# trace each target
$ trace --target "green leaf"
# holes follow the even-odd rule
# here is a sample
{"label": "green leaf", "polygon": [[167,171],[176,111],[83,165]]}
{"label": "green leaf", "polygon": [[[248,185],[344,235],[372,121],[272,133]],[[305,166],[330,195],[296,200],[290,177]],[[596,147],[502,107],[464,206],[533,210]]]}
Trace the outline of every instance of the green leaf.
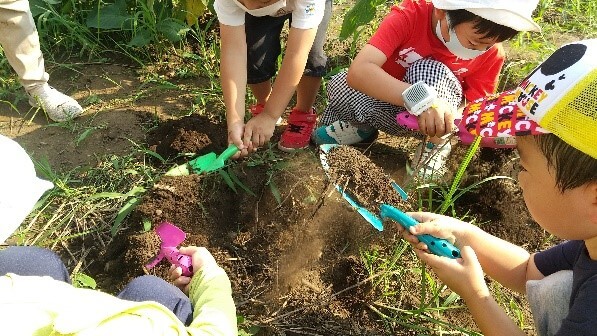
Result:
{"label": "green leaf", "polygon": [[143,227],[143,231],[146,232],[150,231],[152,226],[152,223],[150,219],[148,218],[143,218],[142,221]]}
{"label": "green leaf", "polygon": [[235,183],[243,189],[244,191],[253,196],[256,196],[247,186],[243,184],[237,176],[236,176],[231,168],[228,168],[227,171],[228,174],[234,183]]}
{"label": "green leaf", "polygon": [[170,18],[162,21],[157,22],[156,26],[156,30],[160,33],[164,35],[170,42],[177,42],[181,41],[188,31],[190,30],[187,25],[180,21],[175,19]]}
{"label": "green leaf", "polygon": [[75,146],[77,146],[85,139],[90,135],[98,129],[96,128],[89,128],[87,129],[79,135],[79,136],[75,141]]}
{"label": "green leaf", "polygon": [[128,192],[127,192],[126,196],[137,196],[145,192],[146,190],[144,187],[140,186],[135,186]]}
{"label": "green leaf", "polygon": [[123,0],[115,0],[117,1],[113,4],[108,5],[99,9],[90,11],[87,17],[86,22],[87,27],[91,28],[106,29],[115,29],[128,30],[132,29],[133,17],[127,13],[126,6],[126,2]]}
{"label": "green leaf", "polygon": [[152,41],[154,37],[154,35],[150,30],[146,29],[141,29],[136,32],[136,33],[132,39],[128,44],[128,46],[137,47],[143,47],[149,45]]}
{"label": "green leaf", "polygon": [[280,192],[278,188],[274,182],[270,180],[269,185],[271,191],[273,195],[276,200],[278,205],[281,205],[282,201]]}
{"label": "green leaf", "polygon": [[60,3],[60,1],[52,0],[30,0],[29,3],[30,9],[33,17],[36,17],[49,11],[48,6],[49,5],[54,5]]}
{"label": "green leaf", "polygon": [[451,186],[440,208],[439,214],[444,214],[450,206],[452,206],[454,203],[453,197],[456,192],[458,187],[460,184],[465,171],[477,150],[478,150],[480,143],[481,137],[477,136],[466,152],[465,156],[461,162],[458,169]]}
{"label": "green leaf", "polygon": [[78,272],[73,274],[72,279],[72,284],[74,287],[81,288],[87,288],[96,289],[97,285],[96,281],[91,277],[83,273]]}
{"label": "green leaf", "polygon": [[234,183],[228,173],[221,169],[217,171],[224,180],[229,187],[236,193],[237,193],[237,191]]}
{"label": "green leaf", "polygon": [[154,151],[147,149],[143,149],[142,152],[147,155],[149,155],[157,159],[162,163],[163,163],[166,161],[161,155]]}
{"label": "green leaf", "polygon": [[136,197],[131,197],[119,211],[111,228],[111,234],[114,236],[125,218],[134,210],[139,203],[140,203],[141,199]]}
{"label": "green leaf", "polygon": [[374,20],[377,8],[379,6],[385,3],[383,0],[357,0],[356,4],[345,14],[342,24],[341,31],[339,36],[342,40],[352,36],[357,29],[359,27],[369,23]]}

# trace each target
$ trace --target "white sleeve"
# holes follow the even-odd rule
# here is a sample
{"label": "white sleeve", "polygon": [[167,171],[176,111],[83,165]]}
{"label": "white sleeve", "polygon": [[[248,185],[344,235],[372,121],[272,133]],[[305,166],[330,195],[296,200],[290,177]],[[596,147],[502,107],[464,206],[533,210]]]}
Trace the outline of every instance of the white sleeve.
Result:
{"label": "white sleeve", "polygon": [[321,22],[324,15],[325,5],[325,0],[295,0],[295,7],[292,13],[292,27],[300,29],[308,29],[317,28]]}
{"label": "white sleeve", "polygon": [[222,24],[232,26],[242,26],[245,22],[245,11],[240,7],[232,0],[215,0],[214,4],[214,8],[219,21]]}

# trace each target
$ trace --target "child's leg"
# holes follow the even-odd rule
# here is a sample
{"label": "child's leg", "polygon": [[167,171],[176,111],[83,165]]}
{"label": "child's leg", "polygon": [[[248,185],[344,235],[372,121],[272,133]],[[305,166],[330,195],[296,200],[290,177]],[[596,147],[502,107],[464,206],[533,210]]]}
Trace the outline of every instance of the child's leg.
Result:
{"label": "child's leg", "polygon": [[63,262],[57,254],[50,250],[38,247],[30,246],[11,246],[4,250],[0,251],[0,275],[4,275],[8,273],[12,273],[23,276],[49,276],[56,280],[70,283],[70,279],[69,274]]}
{"label": "child's leg", "polygon": [[538,335],[554,335],[559,329],[563,320],[568,313],[573,280],[572,271],[567,270],[554,273],[540,280],[535,280],[527,281],[526,286],[527,297],[532,313]]}
{"label": "child's leg", "polygon": [[318,27],[314,42],[309,54],[303,77],[301,79],[297,88],[297,103],[295,108],[300,111],[308,111],[312,108],[314,104],[321,85],[321,78],[326,74],[327,56],[324,50],[325,41],[326,41],[327,30],[332,13],[332,0],[327,0],[325,4],[325,11],[321,22]]}
{"label": "child's leg", "polygon": [[0,23],[2,23],[0,38],[0,43],[4,49],[4,53],[8,61],[17,74],[22,85],[28,91],[41,86],[47,83],[49,76],[45,71],[44,65],[44,61],[40,46],[38,34],[29,7],[28,1],[24,0],[19,0],[12,2],[4,2],[0,3]]}
{"label": "child's leg", "polygon": [[17,0],[15,1],[0,1],[0,44],[8,61],[17,74],[20,82],[25,89],[29,96],[29,103],[35,107],[41,107],[53,121],[63,121],[72,119],[82,113],[82,108],[76,101],[53,88],[48,85],[49,76],[46,72],[37,30],[27,0]]}
{"label": "child's leg", "polygon": [[327,28],[331,16],[332,8],[332,4],[331,0],[327,0],[325,4],[325,9],[323,18],[318,27],[315,38],[310,50],[303,75],[297,87],[296,96],[296,105],[292,110],[288,118],[288,125],[282,134],[278,144],[278,148],[283,151],[289,152],[308,147],[310,142],[310,138],[316,123],[317,115],[313,106],[321,84],[321,78],[325,75],[326,71],[327,57],[323,49],[326,38]]}
{"label": "child's leg", "polygon": [[133,279],[118,295],[119,298],[126,300],[138,302],[147,301],[153,301],[161,304],[173,312],[185,325],[189,325],[192,321],[193,316],[193,312],[190,299],[178,288],[162,279],[152,275],[146,275]]}
{"label": "child's leg", "polygon": [[285,23],[289,18],[291,14],[279,17],[263,16],[265,17],[256,17],[246,14],[245,17],[245,28],[247,48],[247,82],[258,103],[264,105],[271,91],[271,84],[270,79],[276,74],[278,57],[281,53],[280,35]]}
{"label": "child's leg", "polygon": [[[436,89],[438,97],[446,102],[456,111],[461,103],[463,94],[461,84],[449,68],[441,62],[430,59],[422,59],[411,64],[406,73],[404,81],[413,84],[419,81],[423,81]],[[430,139],[425,143],[421,143],[417,148],[413,160],[418,176],[424,179],[431,179],[434,177],[441,177],[445,172],[445,164],[451,149],[451,144],[444,139],[435,137]]]}
{"label": "child's leg", "polygon": [[396,114],[404,109],[403,108],[373,98],[359,91],[350,88],[346,80],[347,72],[341,72],[330,79],[327,85],[328,103],[318,123],[322,126],[326,126],[338,121],[348,122],[361,129],[367,130],[376,129],[381,130],[387,133],[397,135],[405,132],[405,128],[396,123]]}
{"label": "child's leg", "polygon": [[321,77],[315,77],[303,75],[297,87],[296,100],[296,110],[305,112],[310,110],[313,106],[315,102],[316,98],[321,82]]}

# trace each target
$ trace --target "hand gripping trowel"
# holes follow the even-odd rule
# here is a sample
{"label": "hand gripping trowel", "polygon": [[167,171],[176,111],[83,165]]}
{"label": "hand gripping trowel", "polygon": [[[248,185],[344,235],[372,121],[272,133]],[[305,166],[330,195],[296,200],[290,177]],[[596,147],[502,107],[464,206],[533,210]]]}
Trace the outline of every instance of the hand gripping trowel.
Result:
{"label": "hand gripping trowel", "polygon": [[193,274],[192,260],[190,256],[180,253],[176,247],[184,241],[186,237],[186,233],[174,225],[168,222],[161,222],[155,229],[156,234],[161,238],[160,252],[144,267],[148,270],[156,266],[164,257],[172,264],[182,269],[182,275],[187,276],[192,276]]}

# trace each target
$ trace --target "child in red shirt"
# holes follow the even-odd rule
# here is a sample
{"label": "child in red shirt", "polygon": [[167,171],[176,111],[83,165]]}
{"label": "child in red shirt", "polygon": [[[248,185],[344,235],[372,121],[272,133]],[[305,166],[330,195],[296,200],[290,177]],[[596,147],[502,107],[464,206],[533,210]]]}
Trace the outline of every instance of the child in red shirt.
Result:
{"label": "child in red shirt", "polygon": [[398,114],[405,111],[404,93],[411,85],[430,93],[435,90],[437,96],[430,108],[418,111],[417,124],[420,132],[428,136],[430,140],[420,145],[413,161],[425,163],[418,173],[423,177],[443,174],[445,161],[451,149],[450,143],[444,136],[451,133],[463,99],[474,100],[495,91],[499,74],[504,62],[504,52],[500,42],[512,38],[520,31],[540,31],[539,26],[532,20],[531,15],[537,4],[537,0],[518,1],[514,9],[511,1],[432,0],[404,0],[401,5],[393,7],[376,32],[355,58],[348,71],[336,75],[329,81],[327,89],[329,103],[320,120],[320,127],[313,132],[312,139],[317,144],[327,143],[350,144],[374,141],[379,130],[395,135],[404,133],[406,128],[395,120]]}

